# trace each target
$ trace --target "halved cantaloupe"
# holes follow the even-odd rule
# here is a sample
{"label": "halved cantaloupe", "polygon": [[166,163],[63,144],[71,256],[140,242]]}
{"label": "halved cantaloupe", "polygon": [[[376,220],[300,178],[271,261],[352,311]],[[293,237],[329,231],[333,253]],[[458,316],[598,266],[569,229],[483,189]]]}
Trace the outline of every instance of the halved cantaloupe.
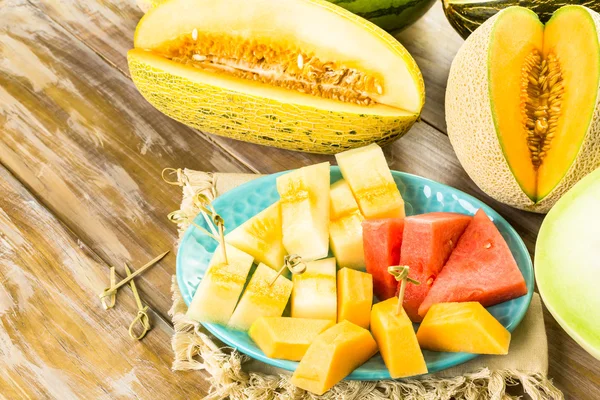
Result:
{"label": "halved cantaloupe", "polygon": [[169,116],[196,128],[234,138],[274,146],[321,153],[335,153],[341,149],[358,147],[371,142],[387,142],[405,133],[417,119],[424,102],[424,85],[418,66],[402,45],[387,33],[352,13],[323,0],[289,0],[282,2],[267,0],[171,0],[147,13],[141,20],[136,30],[133,49],[128,53],[129,69],[135,85],[149,102]]}
{"label": "halved cantaloupe", "polygon": [[499,201],[523,209],[545,213],[577,181],[600,165],[600,110],[599,106],[600,70],[600,15],[582,6],[565,6],[558,10],[544,27],[532,10],[518,7],[507,8],[486,22],[470,36],[458,53],[451,68],[446,97],[446,108],[448,131],[453,146],[464,168],[481,189]]}

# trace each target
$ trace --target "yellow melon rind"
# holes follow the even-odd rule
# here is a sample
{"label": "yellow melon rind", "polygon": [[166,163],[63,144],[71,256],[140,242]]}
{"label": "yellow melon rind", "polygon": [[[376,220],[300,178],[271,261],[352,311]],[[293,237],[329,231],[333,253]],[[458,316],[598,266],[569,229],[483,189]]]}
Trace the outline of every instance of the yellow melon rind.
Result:
{"label": "yellow melon rind", "polygon": [[[356,112],[333,111],[261,97],[192,80],[179,74],[172,73],[164,68],[157,68],[155,61],[157,57],[141,50],[133,50],[128,53],[129,69],[134,83],[144,98],[160,111],[174,119],[194,128],[231,138],[266,145],[300,151],[325,154],[333,154],[343,150],[360,147],[373,142],[383,145],[397,139],[405,134],[417,120],[418,114],[408,114],[400,110],[398,115],[381,115]],[[164,63],[173,63],[165,59]]]}

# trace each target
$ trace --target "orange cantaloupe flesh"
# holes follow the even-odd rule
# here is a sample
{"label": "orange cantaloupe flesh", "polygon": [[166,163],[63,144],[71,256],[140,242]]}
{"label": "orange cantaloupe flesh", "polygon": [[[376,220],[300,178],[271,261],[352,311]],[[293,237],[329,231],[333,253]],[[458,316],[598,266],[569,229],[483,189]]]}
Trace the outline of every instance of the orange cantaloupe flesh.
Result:
{"label": "orange cantaloupe flesh", "polygon": [[373,298],[373,280],[372,275],[367,273],[348,268],[342,268],[337,273],[337,318],[338,322],[347,320],[368,330],[370,323],[370,315]]}
{"label": "orange cantaloupe flesh", "polygon": [[[588,12],[578,7],[567,7],[557,11],[545,27],[534,13],[521,7],[507,10],[495,24],[489,54],[490,95],[494,120],[504,155],[517,181],[525,193],[534,201],[539,201],[549,194],[560,182],[575,159],[588,128],[596,103],[600,66],[597,34],[594,22]],[[525,59],[535,49],[545,57],[552,52],[559,60],[565,88],[557,131],[539,169],[535,169],[531,160],[523,124],[520,102],[521,82],[521,72]]]}
{"label": "orange cantaloupe flesh", "polygon": [[292,384],[302,389],[318,395],[322,395],[357,368],[377,353],[377,345],[369,331],[348,321],[343,321],[321,333],[312,343],[296,369],[291,379]]}
{"label": "orange cantaloupe flesh", "polygon": [[462,303],[439,303],[432,306],[418,329],[417,338],[421,348],[434,351],[455,352],[463,352],[479,354],[496,354],[500,355],[508,353],[511,338],[511,334],[478,302],[466,302]]}
{"label": "orange cantaloupe flesh", "polygon": [[322,332],[334,325],[334,321],[313,319],[282,317],[261,317],[254,322],[250,328],[248,334],[257,345],[268,357],[273,358],[295,361],[300,361],[308,349],[313,340]]}
{"label": "orange cantaloupe flesh", "polygon": [[376,341],[385,364],[389,371],[393,379],[423,374],[428,372],[425,360],[416,337],[412,323],[406,312],[402,309],[398,315],[396,311],[398,300],[397,296],[382,302],[378,303],[373,306],[371,313],[371,330]]}

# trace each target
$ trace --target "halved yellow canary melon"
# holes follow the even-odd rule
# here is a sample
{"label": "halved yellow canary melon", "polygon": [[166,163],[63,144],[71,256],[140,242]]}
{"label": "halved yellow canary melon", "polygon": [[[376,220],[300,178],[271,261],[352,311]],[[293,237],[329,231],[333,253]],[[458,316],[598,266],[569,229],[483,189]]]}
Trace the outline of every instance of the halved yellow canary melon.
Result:
{"label": "halved yellow canary melon", "polygon": [[141,20],[136,30],[133,49],[128,53],[129,69],[135,85],[149,102],[166,114],[191,126],[228,137],[274,146],[321,153],[333,153],[345,148],[358,147],[370,142],[387,142],[404,134],[418,118],[424,102],[424,85],[419,69],[409,53],[391,36],[367,21],[341,8],[322,0],[289,0],[282,2],[267,0],[171,0],[149,11]]}
{"label": "halved yellow canary melon", "polygon": [[257,262],[261,262],[270,267],[277,270],[283,265],[284,259],[286,252],[283,246],[282,237],[282,227],[280,206],[278,201],[227,234],[224,238],[227,242],[253,256]]}
{"label": "halved yellow canary melon", "polygon": [[448,131],[453,146],[462,165],[478,186],[489,195],[502,202],[518,208],[539,212],[547,212],[558,199],[575,183],[600,165],[600,15],[584,6],[566,6],[559,9],[544,26],[532,11],[519,7],[506,8],[487,21],[470,36],[458,53],[451,67],[446,96],[446,111]]}
{"label": "halved yellow canary melon", "polygon": [[335,258],[328,258],[306,263],[306,270],[301,274],[294,274],[292,278],[293,288],[291,298],[291,317],[322,319],[336,321],[337,317],[336,273],[336,262]]}

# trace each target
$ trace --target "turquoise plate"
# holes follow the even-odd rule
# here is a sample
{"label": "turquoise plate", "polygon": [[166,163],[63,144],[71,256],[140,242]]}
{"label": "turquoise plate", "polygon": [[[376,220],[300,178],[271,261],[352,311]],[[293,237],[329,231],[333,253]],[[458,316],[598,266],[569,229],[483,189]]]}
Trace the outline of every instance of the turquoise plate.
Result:
{"label": "turquoise plate", "polygon": [[[477,199],[451,187],[414,175],[392,171],[395,181],[405,201],[407,216],[437,211],[454,212],[472,215],[481,207],[491,217],[507,242],[527,283],[528,291],[527,295],[487,308],[509,331],[513,331],[523,318],[532,298],[534,283],[532,263],[526,247],[516,231],[495,211]],[[279,199],[275,183],[276,179],[282,172],[253,180],[226,193],[215,200],[213,204],[216,210],[225,219],[228,230],[232,230]],[[192,225],[185,233],[179,248],[177,259],[177,279],[184,301],[189,304],[216,247],[216,242],[209,238]],[[245,332],[231,330],[224,326],[215,324],[204,324],[207,330],[225,343],[254,358],[271,365],[292,371],[296,369],[297,362],[269,358],[258,348]],[[476,354],[435,352],[423,351],[429,372],[440,371],[475,358]],[[378,354],[353,372],[347,379],[362,380],[390,379],[389,373],[380,355]],[[331,166],[331,183],[342,178],[338,167]],[[194,220],[198,225],[206,227],[204,219],[200,215]]]}

